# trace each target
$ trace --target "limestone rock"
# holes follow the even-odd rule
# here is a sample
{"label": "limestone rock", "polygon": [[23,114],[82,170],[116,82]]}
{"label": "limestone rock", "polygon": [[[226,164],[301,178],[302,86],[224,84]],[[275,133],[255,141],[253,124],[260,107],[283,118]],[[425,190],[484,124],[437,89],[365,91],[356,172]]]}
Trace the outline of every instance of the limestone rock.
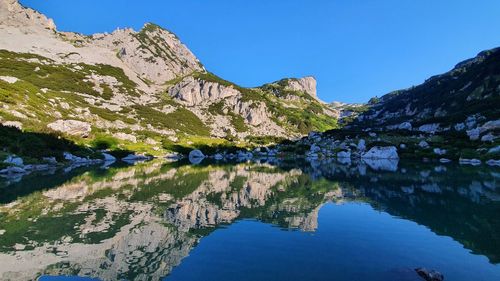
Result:
{"label": "limestone rock", "polygon": [[91,131],[91,126],[89,123],[81,121],[75,120],[58,120],[55,122],[51,123],[47,125],[47,127],[53,130],[65,133],[71,135],[79,136],[84,137],[88,137]]}
{"label": "limestone rock", "polygon": [[23,126],[23,124],[21,122],[17,121],[6,121],[2,123],[2,125],[8,127],[12,127],[16,128],[20,130],[22,130]]}
{"label": "limestone rock", "polygon": [[226,86],[220,84],[199,79],[189,76],[184,79],[179,83],[173,86],[169,91],[170,96],[189,106],[193,106],[213,103],[231,96],[236,96],[240,94],[240,92],[232,87]]}
{"label": "limestone rock", "polygon": [[16,83],[19,79],[15,77],[9,76],[0,76],[0,80],[2,80],[10,84],[12,84]]}
{"label": "limestone rock", "polygon": [[363,154],[362,153],[362,158],[365,159],[399,159],[399,158],[396,147],[392,146],[387,147],[383,147],[376,146],[372,148],[367,152]]}
{"label": "limestone rock", "polygon": [[316,88],[317,86],[317,82],[315,78],[311,76],[307,76],[299,79],[289,79],[288,81],[288,85],[285,89],[296,91],[302,91],[308,94],[314,98],[317,98],[317,92]]}
{"label": "limestone rock", "polygon": [[442,274],[437,271],[433,270],[428,270],[424,268],[417,268],[415,270],[419,276],[426,280],[427,281],[442,281],[444,280],[444,276]]}

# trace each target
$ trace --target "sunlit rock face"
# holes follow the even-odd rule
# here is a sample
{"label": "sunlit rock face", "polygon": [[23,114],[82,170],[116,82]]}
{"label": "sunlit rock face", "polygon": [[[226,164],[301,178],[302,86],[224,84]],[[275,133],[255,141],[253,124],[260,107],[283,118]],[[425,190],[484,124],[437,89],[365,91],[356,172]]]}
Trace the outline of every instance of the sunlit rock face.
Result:
{"label": "sunlit rock face", "polygon": [[317,98],[317,82],[315,78],[310,76],[306,77],[305,77],[297,79],[289,79],[288,82],[288,86],[285,88],[295,91],[302,91],[308,94],[313,98]]}

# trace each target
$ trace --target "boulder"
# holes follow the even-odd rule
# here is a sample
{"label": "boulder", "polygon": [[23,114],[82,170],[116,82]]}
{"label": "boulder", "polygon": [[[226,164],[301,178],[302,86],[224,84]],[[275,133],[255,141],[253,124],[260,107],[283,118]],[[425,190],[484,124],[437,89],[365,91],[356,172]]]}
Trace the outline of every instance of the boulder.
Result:
{"label": "boulder", "polygon": [[55,157],[43,157],[42,160],[51,165],[57,165],[58,163],[58,162]]}
{"label": "boulder", "polygon": [[17,166],[22,166],[24,165],[23,160],[22,158],[12,155],[9,155],[6,160],[3,161],[4,163]]}
{"label": "boulder", "polygon": [[419,144],[418,143],[419,147],[424,148],[424,149],[429,147],[429,145],[426,141],[422,140]]}
{"label": "boulder", "polygon": [[434,148],[433,152],[438,155],[443,155],[447,153],[447,150],[438,148]]}
{"label": "boulder", "polygon": [[463,131],[465,128],[466,127],[464,123],[459,123],[455,125],[454,128],[456,131]]}
{"label": "boulder", "polygon": [[442,163],[448,163],[452,162],[452,160],[445,158],[441,158],[439,161]]}
{"label": "boulder", "polygon": [[17,121],[6,121],[1,124],[7,127],[12,127],[16,128],[20,130],[22,130],[23,126],[23,124],[21,122]]}
{"label": "boulder", "polygon": [[425,268],[416,268],[415,270],[420,277],[427,281],[442,281],[444,280],[444,276],[439,272],[435,270],[428,270]]}
{"label": "boulder", "polygon": [[57,131],[71,135],[83,137],[85,138],[88,137],[91,131],[91,126],[89,123],[81,121],[75,120],[58,120],[54,122],[47,125],[47,127],[55,131]]}
{"label": "boulder", "polygon": [[15,77],[9,76],[0,76],[0,80],[2,80],[10,84],[13,84],[20,80],[19,79]]}
{"label": "boulder", "polygon": [[377,146],[373,147],[367,152],[363,154],[362,153],[362,158],[365,159],[399,159],[398,153],[397,152],[397,148],[393,146],[386,147],[382,147]]}
{"label": "boulder", "polygon": [[488,150],[488,153],[491,154],[500,153],[500,145],[495,147],[494,147]]}
{"label": "boulder", "polygon": [[218,153],[214,155],[214,159],[217,160],[222,160],[224,158],[222,154]]}
{"label": "boulder", "polygon": [[495,140],[495,136],[491,133],[489,133],[481,137],[481,141],[486,142],[493,142]]}
{"label": "boulder", "polygon": [[469,136],[470,140],[478,140],[480,135],[480,130],[479,128],[475,128],[475,129],[468,130],[467,132],[467,136]]}
{"label": "boulder", "polygon": [[403,130],[412,130],[412,124],[409,122],[404,122],[398,125],[398,129]]}
{"label": "boulder", "polygon": [[429,133],[434,133],[438,131],[440,126],[440,124],[436,123],[432,123],[434,124],[427,124],[420,126],[418,130],[422,132]]}

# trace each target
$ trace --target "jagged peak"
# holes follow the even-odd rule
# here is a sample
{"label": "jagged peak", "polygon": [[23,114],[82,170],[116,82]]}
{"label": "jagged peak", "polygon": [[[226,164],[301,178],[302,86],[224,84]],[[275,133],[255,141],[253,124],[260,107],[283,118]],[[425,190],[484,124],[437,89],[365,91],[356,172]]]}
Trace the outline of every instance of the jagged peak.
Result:
{"label": "jagged peak", "polygon": [[18,0],[0,0],[0,24],[24,27],[32,27],[30,26],[40,27],[51,30],[56,31],[56,26],[53,20],[47,17],[43,14],[37,11],[30,8],[25,7],[20,4]]}

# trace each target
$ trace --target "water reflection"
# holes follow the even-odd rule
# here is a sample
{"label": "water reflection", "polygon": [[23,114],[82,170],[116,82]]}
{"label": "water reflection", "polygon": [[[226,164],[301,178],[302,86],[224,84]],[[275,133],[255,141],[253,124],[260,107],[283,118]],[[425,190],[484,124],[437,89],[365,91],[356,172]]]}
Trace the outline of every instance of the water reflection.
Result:
{"label": "water reflection", "polygon": [[388,162],[339,163],[335,161],[317,162],[280,162],[276,165],[262,164],[186,165],[156,161],[128,167],[111,167],[105,170],[96,169],[56,173],[51,177],[33,175],[17,182],[1,182],[0,190],[0,280],[30,280],[42,275],[73,275],[93,277],[103,280],[158,280],[170,274],[202,239],[221,226],[232,224],[238,220],[249,218],[284,228],[312,232],[318,228],[318,212],[325,202],[366,202],[374,208],[428,227],[437,234],[451,237],[475,254],[486,256],[492,264],[500,264],[500,192],[499,187],[500,171],[496,168]]}

